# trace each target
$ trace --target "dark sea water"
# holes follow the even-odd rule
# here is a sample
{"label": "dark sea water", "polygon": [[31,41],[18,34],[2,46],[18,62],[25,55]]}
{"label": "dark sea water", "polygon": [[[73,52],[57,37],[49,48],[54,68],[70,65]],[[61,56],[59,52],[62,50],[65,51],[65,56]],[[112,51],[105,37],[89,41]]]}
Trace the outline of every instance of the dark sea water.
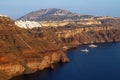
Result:
{"label": "dark sea water", "polygon": [[[39,71],[33,74],[18,76],[20,77],[16,77],[13,79],[11,80],[120,80],[120,43],[108,43],[106,44],[98,44],[98,47],[96,48],[88,48],[88,45],[83,45],[77,48],[71,50],[67,52],[67,54],[71,61],[69,63],[63,64],[56,64],[55,69],[56,70],[48,70],[48,69],[41,71]],[[88,53],[81,52],[80,50],[86,48],[90,49]]]}

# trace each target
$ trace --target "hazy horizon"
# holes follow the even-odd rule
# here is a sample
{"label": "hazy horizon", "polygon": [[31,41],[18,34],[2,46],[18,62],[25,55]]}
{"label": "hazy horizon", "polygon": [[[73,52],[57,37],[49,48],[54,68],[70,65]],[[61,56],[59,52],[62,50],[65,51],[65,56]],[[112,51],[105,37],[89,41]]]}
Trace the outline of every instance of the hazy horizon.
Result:
{"label": "hazy horizon", "polygon": [[119,0],[98,0],[100,1],[94,0],[80,0],[76,1],[70,0],[59,0],[61,1],[53,0],[26,0],[22,1],[22,0],[21,1],[13,0],[1,0],[0,3],[0,14],[2,14],[7,15],[13,19],[17,19],[24,15],[33,11],[44,9],[51,8],[65,9],[66,10],[80,14],[96,15],[97,16],[109,16],[120,17],[120,8],[119,10],[120,4],[119,6],[120,2]]}

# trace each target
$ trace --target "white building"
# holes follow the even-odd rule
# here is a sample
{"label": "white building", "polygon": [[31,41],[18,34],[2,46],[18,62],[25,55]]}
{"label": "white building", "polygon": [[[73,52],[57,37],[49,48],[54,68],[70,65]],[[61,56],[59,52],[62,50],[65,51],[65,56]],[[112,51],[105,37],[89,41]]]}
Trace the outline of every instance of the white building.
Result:
{"label": "white building", "polygon": [[41,24],[39,22],[33,21],[25,21],[19,20],[21,21],[15,21],[15,24],[19,27],[27,29],[27,28],[30,29],[37,27],[41,27]]}

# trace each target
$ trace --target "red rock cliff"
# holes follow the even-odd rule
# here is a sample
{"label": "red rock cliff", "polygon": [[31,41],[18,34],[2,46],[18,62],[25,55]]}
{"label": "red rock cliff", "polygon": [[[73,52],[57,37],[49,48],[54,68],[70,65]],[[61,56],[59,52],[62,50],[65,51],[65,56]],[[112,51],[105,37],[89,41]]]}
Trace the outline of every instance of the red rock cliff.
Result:
{"label": "red rock cliff", "polygon": [[[9,18],[4,16],[0,16],[0,80],[6,80],[14,76],[26,73],[30,73],[50,67],[51,67],[51,64],[62,61],[63,62],[68,62],[69,60],[65,54],[65,53],[60,50],[60,46],[56,44],[57,38],[55,41],[53,37],[56,35],[52,34],[52,32],[48,31],[45,32],[46,35],[43,36],[42,39],[36,38],[36,36],[31,34],[29,31],[29,30],[22,29],[16,26],[13,21]],[[53,42],[54,41],[56,42]]]}

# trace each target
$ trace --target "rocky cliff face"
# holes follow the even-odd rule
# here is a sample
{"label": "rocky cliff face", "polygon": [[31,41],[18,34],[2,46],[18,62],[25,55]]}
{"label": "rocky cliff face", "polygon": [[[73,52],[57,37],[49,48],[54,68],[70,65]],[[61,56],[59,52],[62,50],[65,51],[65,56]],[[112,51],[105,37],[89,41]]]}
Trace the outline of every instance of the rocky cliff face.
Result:
{"label": "rocky cliff face", "polygon": [[[53,32],[49,30],[50,31],[44,31],[44,35],[41,36],[41,38],[37,38],[37,36],[30,33],[32,32],[36,33],[36,32],[28,30],[22,29],[16,26],[14,22],[9,18],[5,16],[0,16],[0,80],[6,80],[14,76],[26,73],[30,73],[50,67],[51,67],[52,64],[58,62],[68,62],[69,60],[65,54],[60,50],[60,45],[56,42],[58,41],[57,38],[53,37],[55,36]],[[39,34],[41,34],[40,32]]]}
{"label": "rocky cliff face", "polygon": [[58,39],[62,41],[65,47],[67,44],[68,46],[71,45],[76,45],[85,44],[94,43],[98,43],[113,42],[120,41],[120,28],[118,27],[117,27],[110,25],[91,25],[91,26],[75,27],[72,26],[72,27],[65,30],[66,29],[61,29],[61,31],[56,31],[56,33],[58,37]]}
{"label": "rocky cliff face", "polygon": [[59,27],[35,27],[31,29],[22,29],[15,25],[14,21],[13,21],[9,18],[5,16],[0,16],[0,80],[6,80],[12,77],[17,75],[30,73],[50,67],[53,68],[53,64],[59,62],[68,62],[69,60],[62,50],[65,48],[73,47],[74,45],[87,44],[92,43],[96,43],[113,42],[120,41],[120,27],[118,26],[114,23],[114,25],[108,24],[111,23],[107,20],[101,20],[100,23],[101,21],[100,25],[98,20],[98,24],[82,25],[75,21],[73,22],[69,22],[73,24],[66,24],[65,26]]}
{"label": "rocky cliff face", "polygon": [[[61,47],[69,49],[66,47],[71,47],[73,46],[74,48],[74,45],[86,44],[93,43],[100,43],[111,42],[115,42],[120,41],[120,29],[119,25],[115,25],[119,23],[117,22],[118,23],[114,22],[112,23],[115,23],[111,25],[110,23],[109,25],[110,22],[103,19],[101,21],[101,18],[99,22],[99,20],[95,20],[98,21],[98,24],[80,25],[82,24],[79,24],[83,22],[76,21],[78,22],[74,21],[68,22],[68,24],[64,26],[60,27],[61,26],[57,27],[53,27],[55,26],[50,27],[50,26],[46,28],[43,29],[41,28],[42,33],[41,34],[37,34],[40,32],[39,31],[37,28],[35,31],[37,30],[38,32],[38,33],[35,34],[41,39],[43,37],[41,37],[44,33],[44,31],[46,31],[50,30],[55,33],[56,37],[57,36],[56,40],[57,38],[60,43],[61,41]],[[103,20],[104,22],[104,23],[102,22]],[[91,21],[90,19],[89,21]],[[33,32],[32,34],[34,34]],[[115,20],[116,22],[116,19]]]}

